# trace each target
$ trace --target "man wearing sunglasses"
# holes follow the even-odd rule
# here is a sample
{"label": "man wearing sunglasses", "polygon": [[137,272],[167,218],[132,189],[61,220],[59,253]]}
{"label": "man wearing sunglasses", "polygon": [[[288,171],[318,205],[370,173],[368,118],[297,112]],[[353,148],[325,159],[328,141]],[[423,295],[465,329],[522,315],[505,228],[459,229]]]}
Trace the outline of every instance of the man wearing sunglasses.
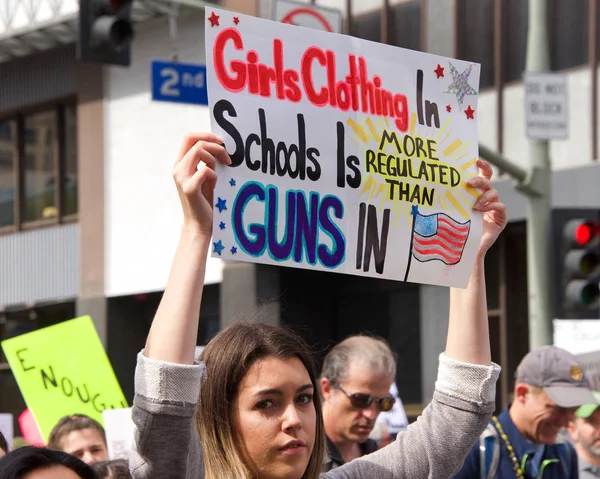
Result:
{"label": "man wearing sunglasses", "polygon": [[330,470],[352,460],[375,451],[378,445],[369,436],[380,412],[389,411],[395,403],[395,398],[388,393],[395,378],[396,370],[396,360],[387,343],[380,339],[360,335],[350,337],[335,346],[325,357],[320,381],[323,400],[323,414],[328,450],[325,468]]}

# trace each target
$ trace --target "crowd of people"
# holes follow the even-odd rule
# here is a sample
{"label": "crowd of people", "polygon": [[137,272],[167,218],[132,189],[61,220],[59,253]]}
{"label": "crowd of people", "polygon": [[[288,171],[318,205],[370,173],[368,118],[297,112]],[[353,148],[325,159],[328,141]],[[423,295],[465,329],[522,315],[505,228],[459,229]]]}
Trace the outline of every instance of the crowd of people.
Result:
{"label": "crowd of people", "polygon": [[291,329],[266,324],[237,322],[219,332],[196,358],[196,344],[205,271],[212,231],[213,190],[217,180],[216,163],[230,164],[222,139],[206,132],[186,136],[173,172],[185,219],[167,285],[144,347],[137,358],[132,416],[136,429],[129,458],[109,461],[103,426],[85,415],[63,417],[49,436],[48,447],[22,447],[9,452],[6,443],[0,442],[5,455],[0,461],[0,479],[109,478],[271,479],[522,478],[600,478],[600,399],[592,394],[588,381],[574,355],[551,345],[531,351],[516,369],[513,401],[500,415],[494,417],[496,384],[501,369],[491,360],[484,267],[485,255],[508,223],[505,208],[491,182],[492,168],[484,161],[477,162],[481,174],[468,182],[481,193],[473,209],[482,212],[483,230],[475,264],[466,290],[451,288],[446,349],[441,354],[433,398],[416,421],[391,433],[377,416],[390,413],[399,402],[395,394],[396,357],[385,340],[365,334],[348,337],[329,351],[318,375],[311,348]]}

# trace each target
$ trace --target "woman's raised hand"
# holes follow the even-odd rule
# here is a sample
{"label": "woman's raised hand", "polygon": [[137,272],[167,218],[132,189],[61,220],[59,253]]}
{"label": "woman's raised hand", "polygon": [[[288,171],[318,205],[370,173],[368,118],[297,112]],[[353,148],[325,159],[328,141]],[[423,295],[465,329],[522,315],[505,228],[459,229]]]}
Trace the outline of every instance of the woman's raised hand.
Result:
{"label": "woman's raised hand", "polygon": [[184,139],[173,171],[173,175],[181,202],[184,218],[184,230],[210,238],[212,234],[212,219],[214,190],[217,180],[215,169],[217,161],[225,165],[231,164],[231,160],[223,144],[223,140],[212,133],[189,133]]}
{"label": "woman's raised hand", "polygon": [[474,209],[482,212],[483,227],[481,240],[478,252],[478,256],[483,257],[496,240],[507,224],[507,219],[506,206],[500,201],[498,191],[493,188],[491,180],[493,174],[493,170],[489,163],[479,159],[476,164],[479,168],[480,175],[471,179],[467,182],[469,186],[479,189],[482,193],[474,205]]}

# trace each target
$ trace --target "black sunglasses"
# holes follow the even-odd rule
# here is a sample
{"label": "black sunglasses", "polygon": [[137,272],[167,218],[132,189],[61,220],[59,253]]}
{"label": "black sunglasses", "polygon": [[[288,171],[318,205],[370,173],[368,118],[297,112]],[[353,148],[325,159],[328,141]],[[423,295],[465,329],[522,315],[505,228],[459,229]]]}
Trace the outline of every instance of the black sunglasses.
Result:
{"label": "black sunglasses", "polygon": [[395,398],[390,395],[383,397],[376,397],[368,394],[358,393],[349,394],[338,384],[333,383],[333,386],[343,392],[349,399],[353,407],[360,409],[367,409],[375,402],[380,412],[385,412],[391,410],[395,402]]}

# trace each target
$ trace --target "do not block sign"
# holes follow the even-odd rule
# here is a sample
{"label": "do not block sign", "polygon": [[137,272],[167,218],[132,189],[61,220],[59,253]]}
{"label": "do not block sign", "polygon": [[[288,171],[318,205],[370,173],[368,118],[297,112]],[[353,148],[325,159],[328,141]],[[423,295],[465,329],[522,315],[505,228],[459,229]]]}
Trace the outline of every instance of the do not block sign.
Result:
{"label": "do not block sign", "polygon": [[102,411],[106,409],[124,408],[128,406],[90,317],[84,316],[1,342],[2,347],[27,405],[34,415],[44,440],[47,441],[49,433],[60,418],[66,415],[85,414],[103,424]]}
{"label": "do not block sign", "polygon": [[568,139],[568,121],[567,84],[565,75],[553,73],[526,73],[525,78],[525,114],[527,135],[530,139],[547,140]]}

